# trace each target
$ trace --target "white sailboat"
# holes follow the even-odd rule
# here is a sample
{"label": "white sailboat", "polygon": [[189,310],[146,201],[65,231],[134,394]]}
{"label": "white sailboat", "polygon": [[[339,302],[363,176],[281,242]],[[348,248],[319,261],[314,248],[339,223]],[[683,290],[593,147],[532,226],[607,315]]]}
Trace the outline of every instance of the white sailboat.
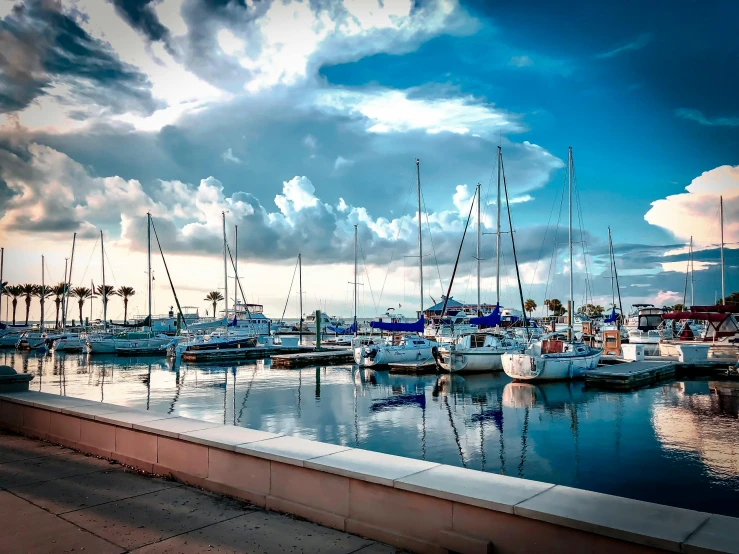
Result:
{"label": "white sailboat", "polygon": [[[101,335],[87,337],[86,344],[87,352],[91,354],[108,354],[119,353],[124,354],[161,348],[164,355],[164,347],[171,342],[172,338],[166,335],[154,333],[151,329],[152,313],[152,282],[151,259],[151,214],[147,212],[147,228],[148,250],[147,256],[148,266],[148,316],[146,320],[149,325],[149,331],[142,331],[128,332],[112,335],[106,333]],[[104,304],[104,318],[108,315]],[[107,320],[105,324],[107,329]]]}
{"label": "white sailboat", "polygon": [[366,341],[355,340],[353,347],[355,362],[361,367],[380,366],[393,363],[424,362],[433,362],[432,349],[437,344],[423,337],[424,327],[423,304],[424,300],[423,289],[423,259],[421,199],[420,160],[416,159],[418,202],[418,235],[420,290],[420,318],[415,323],[399,323],[371,322],[371,328],[394,332],[405,333],[395,339],[391,338],[378,344],[373,341],[363,344]]}
{"label": "white sailboat", "polygon": [[[571,379],[581,377],[585,371],[597,368],[603,350],[575,341],[571,326],[567,329],[568,341],[554,340],[554,334],[544,335],[540,341],[531,342],[524,353],[510,353],[502,356],[503,368],[506,374],[514,379],[536,381]],[[568,312],[572,323],[574,299],[572,221],[572,193],[573,175],[572,150],[570,146],[568,153],[569,215],[569,266],[570,278]],[[555,334],[561,334],[563,330],[559,329]]]}

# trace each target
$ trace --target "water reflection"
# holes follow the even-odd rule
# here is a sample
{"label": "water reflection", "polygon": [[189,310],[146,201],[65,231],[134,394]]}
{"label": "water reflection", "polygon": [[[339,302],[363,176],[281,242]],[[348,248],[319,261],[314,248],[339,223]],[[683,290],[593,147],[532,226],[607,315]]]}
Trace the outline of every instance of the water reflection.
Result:
{"label": "water reflection", "polygon": [[304,368],[293,370],[272,369],[269,362],[198,366],[157,359],[123,359],[112,356],[90,358],[79,354],[44,355],[0,351],[0,362],[34,374],[33,389],[242,426],[487,471],[534,479],[707,511],[739,515],[735,500],[739,487],[739,389],[736,383],[711,379],[675,382],[633,392],[599,392],[586,389],[580,382],[536,384],[512,383],[504,374],[405,376],[350,366]]}

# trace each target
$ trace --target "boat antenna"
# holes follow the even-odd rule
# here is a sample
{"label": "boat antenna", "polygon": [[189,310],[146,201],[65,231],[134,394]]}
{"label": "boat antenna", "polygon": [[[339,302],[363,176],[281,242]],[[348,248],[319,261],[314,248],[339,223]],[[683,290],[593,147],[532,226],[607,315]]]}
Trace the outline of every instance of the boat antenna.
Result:
{"label": "boat antenna", "polygon": [[172,281],[159,239],[152,219],[150,218],[151,227],[154,231],[156,241],[159,248],[162,259],[171,289],[173,293],[181,321],[185,328],[188,327],[184,316],[182,312],[175,288]]}
{"label": "boat antenna", "polygon": [[528,326],[526,316],[525,305],[523,295],[516,250],[515,245],[514,233],[512,225],[512,220],[510,208],[509,197],[507,187],[507,183],[504,171],[502,154],[501,152],[500,162],[503,180],[509,225],[514,261],[522,310],[524,324],[524,328],[526,335],[527,343],[530,339]]}
{"label": "boat antenna", "polygon": [[441,326],[447,305],[450,298],[452,286],[454,281],[464,241],[471,217],[473,208],[475,204],[475,197],[473,196],[468,216],[459,248],[449,285],[446,296],[445,296],[439,320],[439,327]]}

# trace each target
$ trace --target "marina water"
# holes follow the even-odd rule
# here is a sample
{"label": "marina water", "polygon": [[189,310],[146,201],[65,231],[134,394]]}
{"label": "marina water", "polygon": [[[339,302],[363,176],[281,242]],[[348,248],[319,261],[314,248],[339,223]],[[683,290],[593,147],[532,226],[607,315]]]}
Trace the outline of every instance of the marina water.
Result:
{"label": "marina water", "polygon": [[240,426],[568,486],[708,512],[739,516],[739,383],[708,377],[676,380],[631,392],[587,390],[581,381],[533,385],[513,382],[502,373],[466,376],[433,375],[417,376],[393,375],[383,371],[359,370],[351,365],[287,370],[271,369],[269,360],[225,365],[190,365],[160,358],[130,359],[106,356],[23,353],[8,351],[0,353],[0,363],[34,375],[31,389]]}

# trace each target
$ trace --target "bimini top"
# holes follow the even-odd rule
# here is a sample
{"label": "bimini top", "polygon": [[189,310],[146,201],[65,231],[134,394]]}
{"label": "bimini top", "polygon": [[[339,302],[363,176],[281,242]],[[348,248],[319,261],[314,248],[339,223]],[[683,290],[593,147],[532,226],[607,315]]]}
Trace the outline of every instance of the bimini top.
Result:
{"label": "bimini top", "polygon": [[425,325],[424,317],[420,317],[416,322],[409,323],[374,321],[370,322],[370,327],[376,329],[388,331],[392,331],[414,333],[412,332],[423,333]]}

